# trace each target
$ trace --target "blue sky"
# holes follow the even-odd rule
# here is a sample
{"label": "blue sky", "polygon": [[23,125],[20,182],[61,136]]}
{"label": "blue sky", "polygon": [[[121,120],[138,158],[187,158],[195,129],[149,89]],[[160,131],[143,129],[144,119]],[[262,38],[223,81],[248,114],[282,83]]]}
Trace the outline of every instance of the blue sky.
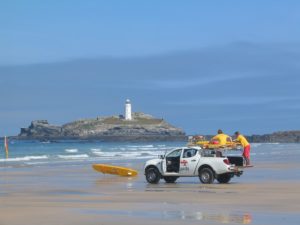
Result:
{"label": "blue sky", "polygon": [[294,1],[91,1],[0,1],[0,99],[0,136],[17,134],[20,127],[27,127],[33,119],[48,119],[50,123],[62,124],[78,118],[94,117],[100,115],[122,115],[125,98],[130,98],[133,103],[133,110],[146,112],[165,119],[173,124],[182,128],[188,133],[206,133],[213,134],[219,128],[230,134],[237,130],[247,134],[266,133],[281,130],[295,130],[300,128],[300,93],[299,89],[300,81],[300,2]]}

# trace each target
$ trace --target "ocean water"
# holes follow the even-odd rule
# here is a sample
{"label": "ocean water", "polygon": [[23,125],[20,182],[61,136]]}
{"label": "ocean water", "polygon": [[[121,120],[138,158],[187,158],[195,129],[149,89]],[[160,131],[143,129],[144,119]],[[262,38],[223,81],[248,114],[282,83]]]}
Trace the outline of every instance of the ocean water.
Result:
{"label": "ocean water", "polygon": [[[62,164],[67,165],[78,164],[88,162],[108,163],[112,161],[130,161],[134,160],[145,161],[148,159],[155,158],[160,155],[177,147],[186,145],[186,142],[114,142],[102,142],[70,141],[48,142],[11,140],[9,143],[9,157],[6,158],[2,140],[0,143],[0,167],[16,167],[41,165]],[[284,162],[300,162],[300,144],[263,143],[252,143],[251,148],[251,160],[253,164],[261,162],[279,163]],[[232,151],[228,154],[241,155],[241,151]]]}
{"label": "ocean water", "polygon": [[144,160],[157,157],[159,155],[163,154],[167,151],[176,147],[184,145],[186,143],[178,142],[156,142],[152,143],[116,142],[99,142],[95,141],[91,142],[81,141],[68,141],[50,142],[28,141],[16,141],[14,140],[9,142],[9,157],[6,158],[3,142],[0,142],[0,167],[11,167],[31,165],[56,164],[75,164],[87,162],[100,162],[119,161]]}

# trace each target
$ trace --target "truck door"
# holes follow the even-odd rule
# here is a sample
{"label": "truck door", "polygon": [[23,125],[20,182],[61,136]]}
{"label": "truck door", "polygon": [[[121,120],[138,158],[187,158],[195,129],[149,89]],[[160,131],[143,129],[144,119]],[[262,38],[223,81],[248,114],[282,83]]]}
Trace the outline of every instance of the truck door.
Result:
{"label": "truck door", "polygon": [[184,149],[183,152],[182,156],[180,160],[180,172],[179,170],[180,175],[186,176],[190,176],[194,175],[195,170],[198,162],[199,162],[201,156],[200,155],[197,149],[189,148],[188,149]]}
{"label": "truck door", "polygon": [[177,149],[167,154],[163,162],[163,172],[166,173],[179,173],[180,165],[180,159],[182,151],[182,149]]}

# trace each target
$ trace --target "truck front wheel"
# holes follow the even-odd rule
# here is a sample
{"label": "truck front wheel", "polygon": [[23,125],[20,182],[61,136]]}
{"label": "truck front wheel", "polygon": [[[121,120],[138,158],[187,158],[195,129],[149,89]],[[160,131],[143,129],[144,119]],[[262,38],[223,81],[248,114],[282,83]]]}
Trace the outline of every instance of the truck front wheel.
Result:
{"label": "truck front wheel", "polygon": [[209,184],[213,183],[214,179],[214,174],[212,170],[210,168],[206,167],[202,169],[199,172],[199,177],[200,181],[204,184]]}
{"label": "truck front wheel", "polygon": [[157,184],[159,181],[161,177],[161,175],[157,168],[151,167],[147,169],[146,168],[145,174],[147,182],[153,184]]}

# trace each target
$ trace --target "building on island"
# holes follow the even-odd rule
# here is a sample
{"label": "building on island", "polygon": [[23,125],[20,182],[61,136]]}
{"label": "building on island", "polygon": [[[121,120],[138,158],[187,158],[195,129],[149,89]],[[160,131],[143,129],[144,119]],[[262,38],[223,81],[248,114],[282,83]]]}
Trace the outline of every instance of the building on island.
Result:
{"label": "building on island", "polygon": [[131,103],[129,99],[127,99],[125,103],[125,120],[132,120],[132,114],[131,107]]}

